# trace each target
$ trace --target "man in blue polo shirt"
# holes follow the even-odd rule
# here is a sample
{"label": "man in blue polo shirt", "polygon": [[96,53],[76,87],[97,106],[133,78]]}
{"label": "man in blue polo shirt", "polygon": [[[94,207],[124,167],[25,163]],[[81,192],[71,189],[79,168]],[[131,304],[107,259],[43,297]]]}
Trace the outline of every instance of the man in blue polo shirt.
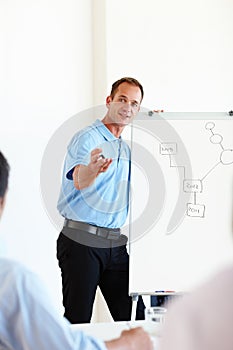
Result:
{"label": "man in blue polo shirt", "polygon": [[[121,136],[123,129],[129,124],[139,111],[144,92],[140,83],[135,79],[126,77],[115,82],[112,86],[111,93],[106,99],[107,112],[102,121],[98,120],[88,127],[76,133],[69,144],[65,161],[60,194],[58,202],[58,209],[61,215],[65,218],[64,225],[57,242],[57,256],[62,273],[63,293],[63,302],[65,309],[65,315],[70,322],[75,323],[90,322],[97,285],[102,291],[114,321],[129,320],[131,316],[132,301],[128,293],[129,271],[129,257],[126,249],[127,237],[121,233],[121,228],[124,224],[128,214],[130,178],[130,149]],[[144,319],[144,305],[140,297],[137,310],[137,319]]]}

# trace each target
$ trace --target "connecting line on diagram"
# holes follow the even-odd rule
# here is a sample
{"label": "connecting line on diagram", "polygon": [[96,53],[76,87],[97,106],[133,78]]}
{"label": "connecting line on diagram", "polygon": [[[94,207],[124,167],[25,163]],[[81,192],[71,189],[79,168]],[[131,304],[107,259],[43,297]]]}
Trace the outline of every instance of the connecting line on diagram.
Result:
{"label": "connecting line on diagram", "polygon": [[203,183],[206,178],[220,165],[233,165],[233,149],[228,149],[224,148],[223,143],[223,138],[220,134],[214,133],[215,123],[213,122],[208,122],[205,126],[206,130],[210,131],[211,135],[210,138],[210,142],[214,144],[219,144],[221,150],[219,160],[201,179],[186,179],[185,166],[183,165],[172,165],[172,157],[177,154],[177,146],[176,142],[168,142],[160,144],[160,154],[163,155],[169,156],[170,168],[183,168],[184,173],[183,182],[183,191],[187,193],[193,193],[193,203],[187,203],[187,208],[186,215],[192,217],[197,217],[204,218],[205,214],[205,205],[197,203],[197,195],[203,192]]}

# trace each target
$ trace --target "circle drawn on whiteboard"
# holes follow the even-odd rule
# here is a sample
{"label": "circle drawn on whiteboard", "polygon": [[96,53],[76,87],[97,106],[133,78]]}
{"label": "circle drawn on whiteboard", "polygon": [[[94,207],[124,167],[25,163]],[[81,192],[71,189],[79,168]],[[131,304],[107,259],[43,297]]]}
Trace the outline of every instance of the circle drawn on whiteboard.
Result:
{"label": "circle drawn on whiteboard", "polygon": [[214,144],[220,144],[222,142],[223,138],[221,135],[217,134],[213,134],[210,138],[210,142],[212,142]]}
{"label": "circle drawn on whiteboard", "polygon": [[233,164],[233,150],[231,149],[227,149],[229,150],[224,150],[221,154],[220,156],[220,160],[223,165],[228,165]]}
{"label": "circle drawn on whiteboard", "polygon": [[205,127],[207,130],[211,130],[215,127],[215,123],[213,122],[210,122],[206,123]]}

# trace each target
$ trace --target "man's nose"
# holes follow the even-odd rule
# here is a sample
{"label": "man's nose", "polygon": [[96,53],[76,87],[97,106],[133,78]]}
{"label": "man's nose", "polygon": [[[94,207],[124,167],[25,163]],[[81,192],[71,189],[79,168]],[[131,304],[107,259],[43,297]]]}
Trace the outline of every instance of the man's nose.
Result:
{"label": "man's nose", "polygon": [[132,107],[131,102],[125,102],[123,107],[124,109],[125,110],[130,112],[132,109]]}

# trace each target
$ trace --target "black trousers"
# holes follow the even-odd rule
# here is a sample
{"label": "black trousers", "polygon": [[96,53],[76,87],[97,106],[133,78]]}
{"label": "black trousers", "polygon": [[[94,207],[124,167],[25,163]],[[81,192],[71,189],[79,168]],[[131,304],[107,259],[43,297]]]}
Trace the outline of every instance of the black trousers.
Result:
{"label": "black trousers", "polygon": [[[85,323],[90,322],[97,286],[99,286],[107,304],[114,321],[131,320],[132,298],[128,295],[129,273],[129,257],[126,249],[126,245],[115,246],[111,240],[105,240],[106,247],[102,248],[104,239],[99,237],[92,237],[95,241],[92,246],[79,243],[67,237],[61,232],[57,241],[57,258],[61,269],[63,292],[63,303],[65,310],[64,316],[72,323]],[[138,298],[136,319],[144,319],[144,304],[141,297]],[[99,239],[101,248],[96,247],[96,239]],[[92,234],[80,231],[80,236]],[[67,230],[72,230],[64,227],[62,231]]]}

